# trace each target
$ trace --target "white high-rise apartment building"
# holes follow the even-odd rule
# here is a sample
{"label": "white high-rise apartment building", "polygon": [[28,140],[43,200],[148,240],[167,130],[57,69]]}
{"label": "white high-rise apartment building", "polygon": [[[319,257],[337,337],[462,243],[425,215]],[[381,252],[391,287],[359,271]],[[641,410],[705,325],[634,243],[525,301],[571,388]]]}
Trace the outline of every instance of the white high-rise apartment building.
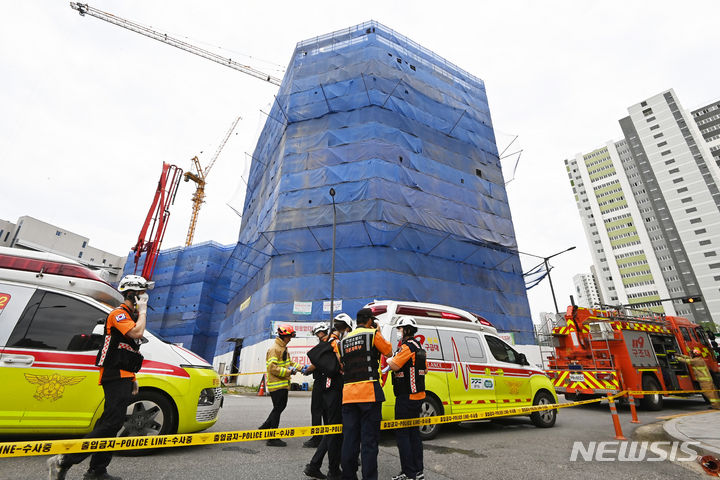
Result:
{"label": "white high-rise apartment building", "polygon": [[[601,148],[565,161],[595,265],[601,293],[608,303],[637,304],[670,314],[687,316],[697,321],[714,321],[720,325],[720,172],[690,114],[682,109],[673,90],[668,90],[630,107],[629,116],[619,121],[625,138],[617,142],[609,142]],[[680,300],[691,296],[702,296],[703,301],[690,304]]]}
{"label": "white high-rise apartment building", "polygon": [[573,277],[573,281],[575,289],[575,302],[579,307],[595,308],[599,306],[603,303],[594,277],[592,274],[578,274]]}
{"label": "white high-rise apartment building", "polygon": [[692,111],[692,116],[698,129],[700,135],[706,141],[710,152],[716,164],[720,167],[720,100]]}

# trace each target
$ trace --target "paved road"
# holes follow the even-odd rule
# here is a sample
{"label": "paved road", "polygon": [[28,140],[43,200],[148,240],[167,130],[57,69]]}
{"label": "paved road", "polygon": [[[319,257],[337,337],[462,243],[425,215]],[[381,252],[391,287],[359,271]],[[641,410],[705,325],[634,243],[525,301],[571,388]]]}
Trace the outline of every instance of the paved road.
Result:
{"label": "paved road", "polygon": [[[614,441],[611,418],[606,405],[593,404],[560,410],[557,425],[551,429],[539,429],[531,425],[527,418],[510,418],[489,422],[445,426],[437,438],[425,443],[425,470],[427,479],[468,479],[483,478],[519,480],[556,477],[583,479],[675,479],[702,478],[680,464],[667,461],[649,462],[570,462],[570,452],[574,441]],[[301,447],[304,438],[288,439],[289,446],[285,448],[269,448],[262,442],[248,442],[198,447],[164,449],[155,454],[142,457],[115,457],[110,472],[125,479],[169,479],[173,480],[238,479],[305,479],[302,470],[313,451]],[[228,396],[220,419],[212,431],[254,429],[263,421],[270,409],[270,397]],[[46,479],[45,456],[13,459],[0,459],[0,479]],[[669,399],[663,412],[640,412],[640,421],[644,424],[658,422],[661,416],[704,410],[705,406],[700,399]],[[388,479],[400,470],[393,433],[383,432],[379,457],[380,479]],[[294,391],[280,426],[300,426],[309,424],[309,397]],[[630,421],[629,409],[620,407],[620,414],[625,436],[630,438],[635,426]],[[72,468],[67,478],[71,480],[80,479],[86,467],[85,463]]]}

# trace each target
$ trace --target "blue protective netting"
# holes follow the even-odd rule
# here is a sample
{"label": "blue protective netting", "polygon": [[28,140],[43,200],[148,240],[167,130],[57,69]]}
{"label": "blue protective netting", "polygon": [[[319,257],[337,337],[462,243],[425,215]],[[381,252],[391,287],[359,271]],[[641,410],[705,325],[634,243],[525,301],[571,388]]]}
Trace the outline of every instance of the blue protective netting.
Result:
{"label": "blue protective netting", "polygon": [[[335,298],[343,301],[343,310],[351,314],[373,299],[412,300],[452,305],[482,315],[503,331],[514,331],[518,343],[533,343],[532,326],[512,222],[483,82],[412,41],[373,21],[298,44],[253,156],[238,243],[231,247],[212,246],[216,253],[203,281],[182,283],[171,277],[166,312],[175,312],[171,320],[163,318],[161,333],[180,337],[195,334],[207,350],[221,355],[235,348],[228,338],[243,338],[246,346],[270,337],[270,321],[317,321],[329,318],[321,303],[330,299],[333,203],[328,189],[335,188],[336,235]],[[311,315],[293,315],[293,301],[312,302]],[[202,307],[194,319],[189,300]]]}
{"label": "blue protective netting", "polygon": [[[298,44],[279,93],[253,155],[239,240],[212,293],[217,300],[228,303],[227,316],[222,325],[216,354],[226,353],[233,347],[225,338],[245,338],[245,346],[268,337],[270,321],[316,321],[329,318],[321,303],[330,298],[333,207],[328,188],[334,188],[337,220],[335,298],[343,300],[343,310],[351,314],[373,299],[399,299],[449,304],[483,315],[502,330],[515,331],[517,342],[532,343],[532,327],[512,222],[483,82],[408,39],[373,21]],[[293,301],[313,302],[311,316],[293,315]]]}

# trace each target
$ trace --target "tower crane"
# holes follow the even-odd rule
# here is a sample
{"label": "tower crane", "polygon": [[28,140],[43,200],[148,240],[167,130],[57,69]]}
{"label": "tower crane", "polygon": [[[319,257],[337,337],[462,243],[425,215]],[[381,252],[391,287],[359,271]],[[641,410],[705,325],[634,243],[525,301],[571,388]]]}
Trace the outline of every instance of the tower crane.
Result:
{"label": "tower crane", "polygon": [[171,36],[134,22],[91,7],[87,4],[70,2],[71,8],[77,11],[82,16],[89,15],[132,31],[154,39],[183,50],[250,75],[277,86],[281,86],[281,79],[268,74],[246,65],[243,65],[229,58],[223,57],[212,52],[193,45]]}
{"label": "tower crane", "polygon": [[185,246],[192,245],[196,225],[199,211],[204,202],[205,194],[206,179],[209,173],[238,123],[242,117],[237,117],[233,122],[212,158],[204,169],[201,166],[197,156],[191,158],[193,171],[188,171],[183,174],[185,183],[191,180],[196,183],[196,190],[192,197],[192,212],[191,219],[186,239]]}

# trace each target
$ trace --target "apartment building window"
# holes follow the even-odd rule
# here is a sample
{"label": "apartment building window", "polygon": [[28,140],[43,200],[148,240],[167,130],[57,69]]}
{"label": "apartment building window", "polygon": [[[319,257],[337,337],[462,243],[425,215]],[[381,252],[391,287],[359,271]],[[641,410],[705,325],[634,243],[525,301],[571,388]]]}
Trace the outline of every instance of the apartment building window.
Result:
{"label": "apartment building window", "polygon": [[61,231],[56,231],[56,236],[61,236]]}
{"label": "apartment building window", "polygon": [[703,246],[711,244],[711,240],[703,240],[699,242],[700,247],[701,246]]}
{"label": "apartment building window", "polygon": [[698,235],[706,233],[706,229],[702,228],[704,229],[699,229],[694,231],[695,234]]}
{"label": "apartment building window", "polygon": [[675,159],[670,159],[666,161],[665,160],[665,165],[671,165],[669,164],[675,163]]}
{"label": "apartment building window", "polygon": [[681,203],[687,203],[692,201],[692,197],[688,197],[681,199]]}
{"label": "apartment building window", "polygon": [[[686,208],[686,213],[692,213],[697,211],[697,209],[696,207],[692,207],[687,209]],[[683,188],[685,188],[684,186]],[[679,193],[679,190],[678,191]]]}
{"label": "apartment building window", "polygon": [[657,146],[659,148],[667,145],[667,141],[665,141],[658,143]]}
{"label": "apartment building window", "polygon": [[716,269],[720,268],[720,263],[716,263],[714,264],[710,264],[709,267],[711,269]]}
{"label": "apartment building window", "polygon": [[647,108],[642,111],[643,115],[647,117],[647,116],[652,115],[653,111],[652,108]]}
{"label": "apartment building window", "polygon": [[678,193],[683,193],[689,190],[688,189],[687,187],[683,187],[677,190]]}
{"label": "apartment building window", "polygon": [[666,150],[662,152],[661,151],[661,156],[665,156],[671,154],[671,150]]}
{"label": "apartment building window", "polygon": [[79,252],[78,258],[82,258],[83,252],[81,252],[83,251]]}
{"label": "apartment building window", "polygon": [[679,173],[679,168],[675,168],[668,171],[670,172],[667,173],[672,174]]}
{"label": "apartment building window", "polygon": [[683,181],[683,177],[678,177],[680,178],[673,179],[673,183],[675,184],[679,183]]}
{"label": "apartment building window", "polygon": [[704,256],[707,257],[713,257],[717,255],[715,251],[710,251],[708,252],[704,252]]}
{"label": "apartment building window", "polygon": [[658,125],[654,125],[650,127],[650,129],[651,131],[660,128],[660,126]]}
{"label": "apartment building window", "polygon": [[82,248],[85,248],[87,244],[87,242],[85,241],[83,241],[82,246]]}
{"label": "apartment building window", "polygon": [[664,136],[665,135],[661,132],[662,133],[655,134],[653,138],[656,139]]}
{"label": "apartment building window", "polygon": [[656,120],[657,119],[653,116],[648,118],[647,117],[646,122],[648,122],[649,123]]}

